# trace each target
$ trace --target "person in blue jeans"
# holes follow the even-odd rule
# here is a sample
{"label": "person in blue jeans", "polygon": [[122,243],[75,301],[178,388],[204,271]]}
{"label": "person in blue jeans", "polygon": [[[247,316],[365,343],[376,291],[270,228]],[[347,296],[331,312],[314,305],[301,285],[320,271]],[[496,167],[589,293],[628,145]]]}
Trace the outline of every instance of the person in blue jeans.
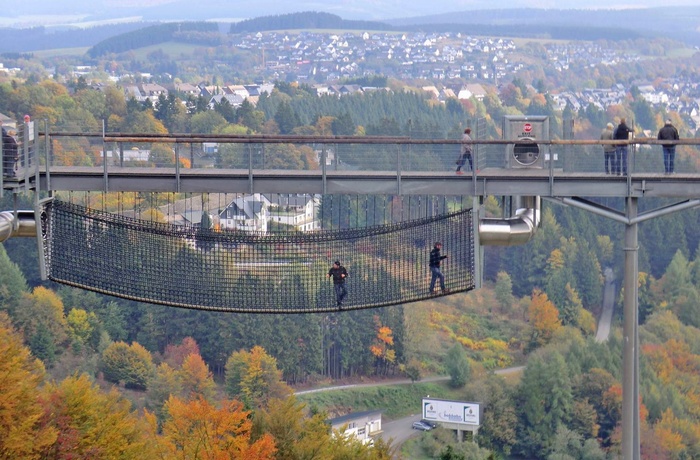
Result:
{"label": "person in blue jeans", "polygon": [[441,290],[445,293],[446,291],[444,279],[444,275],[442,273],[440,268],[442,260],[446,259],[448,255],[441,255],[442,244],[440,242],[436,242],[430,253],[429,264],[431,275],[430,289],[429,290],[431,294],[435,293],[435,285],[437,280],[439,280]]}
{"label": "person in blue jeans", "polygon": [[[670,174],[674,173],[675,148],[675,144],[662,144],[665,172],[666,174]],[[657,140],[679,140],[679,134],[676,128],[672,124],[670,119],[665,122],[664,128],[663,126],[658,133]]]}
{"label": "person in blue jeans", "polygon": [[337,259],[329,271],[327,276],[333,280],[334,287],[336,296],[337,306],[341,307],[344,299],[347,295],[347,290],[345,286],[345,281],[348,275],[347,270],[340,263]]}
{"label": "person in blue jeans", "polygon": [[[616,148],[616,170],[613,174],[627,175],[628,169],[628,145],[618,145]],[[626,124],[626,119],[621,117],[620,122],[613,135],[614,140],[629,140],[632,131]]]}

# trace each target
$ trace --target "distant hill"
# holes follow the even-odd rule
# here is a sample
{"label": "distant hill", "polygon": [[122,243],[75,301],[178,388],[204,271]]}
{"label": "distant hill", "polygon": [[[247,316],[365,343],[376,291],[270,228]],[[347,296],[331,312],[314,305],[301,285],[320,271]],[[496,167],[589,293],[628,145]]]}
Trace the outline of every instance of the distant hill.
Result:
{"label": "distant hill", "polygon": [[240,33],[270,30],[299,29],[318,29],[369,30],[390,30],[394,28],[384,22],[352,20],[345,20],[338,16],[333,14],[320,12],[302,12],[271,16],[267,16],[246,20],[231,25],[231,33]]}
{"label": "distant hill", "polygon": [[306,12],[267,16],[235,22],[216,22],[192,21],[173,23],[149,22],[130,22],[84,28],[57,28],[39,27],[28,29],[0,28],[0,53],[13,53],[65,48],[91,47],[90,56],[98,56],[108,52],[119,52],[172,40],[190,43],[215,45],[229,29],[233,33],[245,33],[268,30],[291,29],[390,30],[433,32],[458,32],[465,34],[488,36],[546,38],[581,40],[617,40],[656,36],[664,36],[700,47],[700,6],[696,7],[614,10],[499,9],[466,11],[418,17],[391,19],[382,22],[344,19],[337,15],[317,12]]}
{"label": "distant hill", "polygon": [[221,44],[223,40],[216,23],[198,22],[186,22],[182,23],[170,23],[154,25],[109,38],[93,46],[87,53],[90,57],[97,57],[109,53],[119,53],[148,46],[170,41],[176,41],[213,46]]}
{"label": "distant hill", "polygon": [[109,38],[147,27],[152,23],[134,22],[97,26],[89,28],[65,28],[59,29],[44,27],[36,27],[23,29],[11,28],[0,28],[0,53],[18,53],[52,49],[89,47]]}
{"label": "distant hill", "polygon": [[664,36],[700,47],[700,6],[680,7],[647,8],[616,10],[551,9],[518,8],[465,11],[425,16],[384,20],[389,24],[399,28],[430,29],[437,26],[445,29],[450,25],[466,25],[473,26],[474,34],[487,30],[499,30],[498,35],[509,35],[530,36],[538,34],[555,38],[565,38],[594,39],[598,35],[616,39],[633,38],[643,36]]}

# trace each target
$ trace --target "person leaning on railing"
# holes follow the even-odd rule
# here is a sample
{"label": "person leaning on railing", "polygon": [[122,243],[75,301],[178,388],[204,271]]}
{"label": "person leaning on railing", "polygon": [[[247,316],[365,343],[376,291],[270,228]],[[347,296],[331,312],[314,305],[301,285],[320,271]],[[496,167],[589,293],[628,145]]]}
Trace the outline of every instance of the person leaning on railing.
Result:
{"label": "person leaning on railing", "polygon": [[[608,174],[614,173],[617,168],[615,160],[616,146],[612,144],[603,144],[604,157],[604,161],[605,173]],[[602,132],[600,138],[602,140],[613,140],[613,131],[614,127],[613,123],[607,123],[606,128]]]}
{"label": "person leaning on railing", "polygon": [[[616,169],[613,174],[627,175],[628,169],[628,144],[617,145],[615,157]],[[634,131],[626,125],[626,119],[621,117],[620,123],[615,130],[613,136],[614,140],[629,140],[630,134]]]}
{"label": "person leaning on railing", "polygon": [[[665,172],[666,174],[670,174],[674,173],[675,144],[662,144]],[[671,120],[667,119],[665,124],[658,133],[657,140],[679,140],[679,135],[677,129],[672,124]]]}

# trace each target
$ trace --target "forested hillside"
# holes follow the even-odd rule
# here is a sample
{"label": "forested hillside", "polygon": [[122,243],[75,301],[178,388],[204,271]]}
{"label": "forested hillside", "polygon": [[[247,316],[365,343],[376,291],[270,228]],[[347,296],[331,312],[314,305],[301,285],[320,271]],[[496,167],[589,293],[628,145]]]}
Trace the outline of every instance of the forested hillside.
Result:
{"label": "forested hillside", "polygon": [[[518,454],[533,459],[577,449],[574,458],[601,458],[602,451],[619,452],[621,339],[617,331],[605,344],[593,341],[606,266],[622,277],[623,226],[576,209],[547,204],[535,238],[524,246],[486,248],[484,289],[415,305],[324,315],[236,315],[184,310],[119,300],[38,280],[35,241],[11,239],[0,248],[0,341],[17,359],[0,359],[0,364],[16,379],[0,390],[0,412],[17,422],[0,428],[0,446],[15,453],[45,458],[62,458],[70,450],[106,452],[122,444],[148,459],[152,448],[168,453],[189,452],[193,425],[210,420],[225,420],[227,442],[236,439],[240,458],[295,458],[288,449],[313,449],[313,439],[321,440],[331,458],[383,458],[389,447],[366,448],[327,436],[321,416],[305,412],[290,395],[289,386],[345,379],[407,377],[417,380],[426,375],[449,373],[462,398],[484,403],[484,423],[478,437],[480,448],[496,455]],[[667,114],[655,111],[631,93],[627,101],[606,113],[557,111],[546,93],[537,93],[517,80],[503,87],[502,98],[490,93],[482,100],[440,102],[393,80],[386,89],[341,97],[319,97],[307,86],[281,82],[255,105],[247,102],[236,108],[220,103],[212,110],[196,99],[173,93],[145,103],[129,100],[114,85],[99,91],[76,79],[66,86],[52,79],[0,83],[0,112],[16,117],[26,113],[48,121],[53,130],[99,132],[103,118],[111,131],[149,133],[399,135],[426,138],[457,138],[466,124],[477,119],[486,124],[486,137],[499,138],[503,114],[525,113],[550,115],[553,134],[560,135],[564,117],[575,117],[578,136],[597,136],[604,123],[619,115],[649,110],[647,123],[658,126]],[[700,354],[700,280],[698,211],[691,210],[640,223],[640,310],[642,354],[643,453],[664,458],[700,457],[700,414],[694,408],[700,389],[696,363]],[[85,140],[55,144],[53,158],[65,165],[97,165],[100,145]],[[311,168],[302,151],[281,148],[275,161],[289,168]],[[489,375],[489,370],[520,363],[528,364],[520,381],[506,382]],[[212,159],[219,165],[236,164],[238,152],[221,148]],[[432,158],[416,147],[411,161],[433,163],[454,160]],[[502,215],[501,202],[491,196],[485,206],[492,216]],[[107,422],[118,438],[103,439],[94,433],[105,431]],[[108,194],[101,202],[117,212],[116,197]],[[662,199],[643,203],[650,209],[668,204]],[[621,209],[622,200],[608,199],[602,204]],[[2,209],[13,209],[12,196],[5,196]],[[677,124],[684,136],[689,132],[680,118]],[[691,155],[681,145],[679,159]],[[24,407],[9,403],[21,398]]]}

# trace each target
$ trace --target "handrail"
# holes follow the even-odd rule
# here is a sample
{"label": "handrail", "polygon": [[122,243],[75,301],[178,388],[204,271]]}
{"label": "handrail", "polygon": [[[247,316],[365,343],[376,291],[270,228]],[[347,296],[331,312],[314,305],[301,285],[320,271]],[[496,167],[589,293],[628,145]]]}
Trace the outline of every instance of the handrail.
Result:
{"label": "handrail", "polygon": [[[107,142],[125,142],[196,143],[216,141],[227,143],[302,143],[381,144],[422,145],[454,145],[458,144],[481,145],[528,145],[533,143],[532,139],[473,139],[469,141],[463,141],[459,139],[430,139],[412,138],[404,136],[348,136],[342,135],[332,136],[286,135],[240,135],[188,133],[156,134],[108,132],[103,134],[99,133],[61,132],[49,131],[49,137],[80,137],[99,138]],[[572,139],[536,139],[534,143],[542,145],[700,145],[700,138],[683,138],[676,140],[659,140],[654,137],[636,137],[628,140]],[[39,135],[47,135],[44,130]]]}

